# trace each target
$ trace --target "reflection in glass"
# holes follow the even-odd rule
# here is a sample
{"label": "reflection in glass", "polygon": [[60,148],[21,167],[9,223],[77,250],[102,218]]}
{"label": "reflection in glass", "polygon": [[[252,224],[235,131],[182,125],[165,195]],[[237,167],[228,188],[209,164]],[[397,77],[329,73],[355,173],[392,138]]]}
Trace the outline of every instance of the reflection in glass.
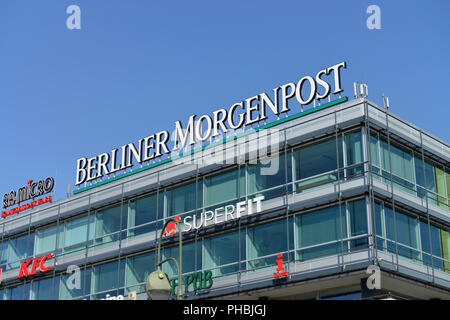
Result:
{"label": "reflection in glass", "polygon": [[129,286],[136,286],[127,291],[132,291],[145,292],[145,285],[138,286],[137,288],[136,284],[144,284],[149,274],[155,270],[156,259],[156,255],[154,251],[146,253],[137,255],[128,258],[127,261],[126,282],[126,286],[130,289]]}
{"label": "reflection in glass", "polygon": [[275,264],[276,256],[265,258],[258,258],[269,255],[276,255],[276,254],[287,250],[287,242],[286,231],[287,233],[286,219],[264,224],[248,228],[248,256],[250,268],[256,268]]}
{"label": "reflection in glass", "polygon": [[339,206],[334,206],[308,213],[299,215],[296,217],[297,229],[297,244],[298,248],[302,248],[321,244],[325,244],[317,247],[301,250],[298,252],[300,261],[327,255],[335,254],[341,251],[341,243],[337,242],[326,244],[328,242],[332,242],[347,236],[346,235],[345,210],[339,211]]}
{"label": "reflection in glass", "polygon": [[[235,272],[239,270],[239,252],[240,248],[239,243],[239,231],[236,231],[227,233],[216,236],[205,238],[203,242],[204,244],[204,269],[213,269],[212,272],[214,276]],[[233,264],[229,266],[219,268],[215,268],[227,264]],[[241,231],[243,236],[246,234]],[[246,241],[244,237],[242,241]]]}

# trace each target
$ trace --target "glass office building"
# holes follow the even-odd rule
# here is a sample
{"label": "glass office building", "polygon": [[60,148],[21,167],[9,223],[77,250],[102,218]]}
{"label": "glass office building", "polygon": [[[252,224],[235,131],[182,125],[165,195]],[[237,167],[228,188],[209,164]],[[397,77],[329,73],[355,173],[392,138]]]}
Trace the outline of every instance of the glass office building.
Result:
{"label": "glass office building", "polygon": [[[182,272],[185,276],[211,270],[213,286],[183,289],[185,299],[367,299],[387,296],[408,299],[450,299],[450,145],[364,98],[342,99],[260,126],[217,144],[213,156],[231,153],[236,161],[211,163],[203,161],[183,162],[183,157],[152,163],[139,169],[92,183],[74,191],[69,197],[0,220],[1,278],[0,299],[104,299],[108,295],[114,297],[136,291],[138,299],[146,299],[145,282],[148,275],[155,270],[157,241],[164,223],[171,217],[195,217],[191,230],[183,233]],[[216,224],[200,225],[205,213],[264,195],[260,212]],[[56,256],[47,262],[52,270],[19,279],[17,275],[21,261],[52,253]],[[252,146],[258,146],[268,130],[278,135],[277,150],[270,148],[270,161],[252,157]],[[173,257],[178,259],[178,234],[162,238],[162,258]],[[381,289],[369,290],[366,285],[367,268],[372,265],[380,266],[381,274]],[[289,275],[275,279],[278,254],[282,255],[283,265]],[[178,277],[175,266],[165,262],[163,269],[171,279]],[[209,149],[189,154],[193,160],[201,160]],[[77,278],[67,268],[76,268]]]}

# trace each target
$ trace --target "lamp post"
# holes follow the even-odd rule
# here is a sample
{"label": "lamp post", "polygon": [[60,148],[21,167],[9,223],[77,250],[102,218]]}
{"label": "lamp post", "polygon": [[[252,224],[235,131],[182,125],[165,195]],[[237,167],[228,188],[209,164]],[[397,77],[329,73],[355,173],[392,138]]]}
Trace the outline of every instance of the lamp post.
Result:
{"label": "lamp post", "polygon": [[[182,301],[181,285],[182,263],[182,232],[178,220],[173,218],[169,218],[164,225],[161,231],[160,237],[158,239],[158,244],[157,265],[156,263],[157,270],[153,272],[149,275],[147,279],[146,286],[147,294],[150,299],[155,300],[168,299],[171,291],[171,287],[167,276],[160,268],[161,265],[170,260],[174,262],[177,268],[178,276],[178,290],[177,299]],[[179,264],[174,258],[170,257],[162,261],[160,259],[161,240],[165,230],[168,224],[175,222],[179,233]],[[170,230],[174,232],[174,227]]]}

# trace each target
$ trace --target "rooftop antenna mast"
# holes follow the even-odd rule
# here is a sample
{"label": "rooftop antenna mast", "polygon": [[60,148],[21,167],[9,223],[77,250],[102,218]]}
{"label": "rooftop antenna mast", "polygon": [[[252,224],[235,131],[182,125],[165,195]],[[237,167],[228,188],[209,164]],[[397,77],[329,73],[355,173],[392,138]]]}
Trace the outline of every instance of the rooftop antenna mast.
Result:
{"label": "rooftop antenna mast", "polygon": [[[364,98],[368,97],[368,86],[361,81],[361,83],[355,82],[353,83],[354,89],[354,95],[355,99],[359,97]],[[358,85],[359,87],[359,96],[358,93]]]}
{"label": "rooftop antenna mast", "polygon": [[389,99],[388,97],[384,95],[384,94],[383,92],[382,96],[384,108],[389,109],[390,105],[389,104]]}

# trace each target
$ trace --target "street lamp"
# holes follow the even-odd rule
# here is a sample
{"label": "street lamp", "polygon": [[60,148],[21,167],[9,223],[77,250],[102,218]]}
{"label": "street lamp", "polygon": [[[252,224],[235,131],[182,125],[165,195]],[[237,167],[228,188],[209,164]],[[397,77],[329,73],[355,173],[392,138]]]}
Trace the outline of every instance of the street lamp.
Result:
{"label": "street lamp", "polygon": [[[179,220],[173,218],[169,218],[162,229],[160,236],[158,240],[158,246],[157,265],[156,263],[157,270],[151,273],[147,278],[146,285],[146,289],[148,297],[152,300],[167,300],[170,295],[171,291],[171,287],[167,275],[160,268],[161,265],[170,260],[174,262],[177,268],[178,276],[178,290],[177,299],[182,301],[181,284],[182,262],[182,232],[179,224]],[[170,257],[160,262],[160,257],[161,241],[164,231],[170,222],[173,226],[173,222],[175,222],[179,233],[179,265],[176,259]],[[171,227],[170,230],[174,232],[174,227]]]}

